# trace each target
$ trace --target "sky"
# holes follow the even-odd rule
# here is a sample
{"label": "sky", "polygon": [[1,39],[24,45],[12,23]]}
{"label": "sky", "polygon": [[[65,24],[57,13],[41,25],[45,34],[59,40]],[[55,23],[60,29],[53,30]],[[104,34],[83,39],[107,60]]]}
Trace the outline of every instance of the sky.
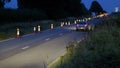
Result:
{"label": "sky", "polygon": [[[103,8],[103,9],[109,13],[114,12],[115,11],[115,7],[118,7],[120,12],[120,0],[97,0],[99,3]],[[15,9],[18,8],[17,4],[17,0],[11,0],[11,2],[6,4],[5,5],[6,8],[11,8]],[[82,4],[83,2],[88,9],[89,9],[92,2],[93,1],[95,0],[82,0]]]}
{"label": "sky", "polygon": [[[120,12],[120,0],[95,0],[98,1],[100,5],[101,5],[103,9],[109,13],[114,12],[115,11],[115,7],[118,7]],[[93,0],[82,0],[82,4],[83,2],[88,9],[89,9],[91,5],[92,1],[95,1]]]}

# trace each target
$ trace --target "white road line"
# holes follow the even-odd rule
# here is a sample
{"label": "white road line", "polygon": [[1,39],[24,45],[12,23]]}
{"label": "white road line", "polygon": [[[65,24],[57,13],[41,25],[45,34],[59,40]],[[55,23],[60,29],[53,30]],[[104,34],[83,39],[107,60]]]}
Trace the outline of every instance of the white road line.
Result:
{"label": "white road line", "polygon": [[24,50],[29,48],[31,46],[26,46],[22,48]]}
{"label": "white road line", "polygon": [[50,38],[47,38],[46,41],[50,40]]}
{"label": "white road line", "polygon": [[15,39],[16,38],[11,38],[9,39],[8,39],[0,41],[1,42],[3,42]]}

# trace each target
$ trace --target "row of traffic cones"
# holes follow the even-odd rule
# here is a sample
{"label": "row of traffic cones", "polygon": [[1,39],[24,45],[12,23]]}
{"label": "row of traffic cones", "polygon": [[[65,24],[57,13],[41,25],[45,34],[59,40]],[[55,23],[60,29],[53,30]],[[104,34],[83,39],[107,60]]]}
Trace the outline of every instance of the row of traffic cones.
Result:
{"label": "row of traffic cones", "polygon": [[[41,30],[41,26],[39,24],[38,27],[34,27],[33,29],[33,33],[37,33],[38,31],[38,34]],[[17,33],[16,38],[20,38],[21,34],[20,36],[20,30],[21,29],[17,28]],[[54,25],[52,23],[51,25],[51,29],[54,29]]]}
{"label": "row of traffic cones", "polygon": [[[33,33],[37,33],[38,31],[38,34],[41,30],[41,26],[39,24],[38,26],[33,28]],[[16,38],[20,38],[21,34],[20,36],[20,30],[21,29],[17,28],[17,33]],[[60,27],[63,27],[64,25],[68,26],[67,25],[69,26],[70,24],[70,22],[67,23],[66,21],[66,23],[62,22],[61,23]],[[54,24],[51,24],[51,29],[54,29]]]}
{"label": "row of traffic cones", "polygon": [[[17,28],[17,33],[16,38],[20,38],[21,34],[20,36],[20,30],[21,29]],[[33,29],[33,33],[36,33],[37,31],[35,26]],[[38,32],[40,32],[41,28],[40,29],[40,25],[38,25]]]}

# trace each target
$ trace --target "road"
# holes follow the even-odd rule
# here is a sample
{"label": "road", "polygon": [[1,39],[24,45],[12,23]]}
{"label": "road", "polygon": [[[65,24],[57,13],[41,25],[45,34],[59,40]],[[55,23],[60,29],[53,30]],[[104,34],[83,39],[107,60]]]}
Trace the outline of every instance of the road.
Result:
{"label": "road", "polygon": [[[23,36],[20,38],[16,38],[9,40],[0,42],[0,68],[44,68],[49,64],[54,61],[54,60],[60,56],[62,56],[66,51],[66,46],[67,46],[69,42],[74,41],[75,39],[79,41],[84,38],[84,35],[85,37],[87,33],[85,32],[78,32],[67,29],[62,28],[58,27],[59,28],[56,28],[52,30],[48,29],[50,30],[43,31],[39,33],[35,34],[34,33],[32,34],[28,34],[30,35]],[[97,19],[96,23],[98,21]]]}

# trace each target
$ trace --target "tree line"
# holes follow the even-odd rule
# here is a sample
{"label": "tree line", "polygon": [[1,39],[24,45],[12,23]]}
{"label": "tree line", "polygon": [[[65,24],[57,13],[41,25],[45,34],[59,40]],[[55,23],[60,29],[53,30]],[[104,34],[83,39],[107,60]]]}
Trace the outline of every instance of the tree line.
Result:
{"label": "tree line", "polygon": [[[54,17],[52,18],[64,17],[73,16],[77,17],[85,15],[90,15],[92,11],[93,12],[96,14],[104,13],[105,12],[101,6],[97,1],[93,1],[89,10],[87,9],[83,3],[81,3],[81,0],[17,0],[18,2],[18,4],[19,8],[17,9],[37,9],[41,10],[47,14],[49,18]],[[0,0],[0,8],[3,8],[6,2],[7,3],[11,1],[12,0]]]}

